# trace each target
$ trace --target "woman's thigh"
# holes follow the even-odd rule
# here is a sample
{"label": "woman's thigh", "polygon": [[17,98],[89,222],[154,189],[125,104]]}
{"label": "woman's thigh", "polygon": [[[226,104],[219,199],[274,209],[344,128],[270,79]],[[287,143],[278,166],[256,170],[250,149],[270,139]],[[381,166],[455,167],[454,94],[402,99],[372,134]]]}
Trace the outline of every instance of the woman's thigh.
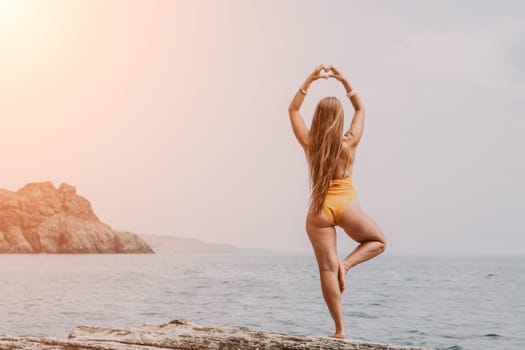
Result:
{"label": "woman's thigh", "polygon": [[306,230],[310,241],[314,250],[319,269],[320,270],[337,270],[339,261],[337,252],[336,241],[336,231],[334,226],[330,225],[326,215],[322,210],[318,213],[309,212],[306,219]]}
{"label": "woman's thigh", "polygon": [[358,242],[377,241],[385,242],[386,240],[382,231],[378,224],[362,210],[358,198],[356,198],[350,201],[339,218],[337,224],[353,239]]}

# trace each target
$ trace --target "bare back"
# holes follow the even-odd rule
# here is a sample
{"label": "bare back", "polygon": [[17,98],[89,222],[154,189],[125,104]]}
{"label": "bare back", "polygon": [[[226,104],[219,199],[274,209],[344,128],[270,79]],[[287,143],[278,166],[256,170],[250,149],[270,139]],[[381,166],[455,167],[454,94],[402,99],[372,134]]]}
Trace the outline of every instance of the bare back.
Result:
{"label": "bare back", "polygon": [[[348,137],[344,135],[343,140],[341,147],[341,151],[337,163],[334,178],[342,178],[347,176],[351,176],[353,171],[353,166],[356,155],[356,151],[357,147],[356,146],[352,146]],[[345,170],[346,164],[347,166]]]}

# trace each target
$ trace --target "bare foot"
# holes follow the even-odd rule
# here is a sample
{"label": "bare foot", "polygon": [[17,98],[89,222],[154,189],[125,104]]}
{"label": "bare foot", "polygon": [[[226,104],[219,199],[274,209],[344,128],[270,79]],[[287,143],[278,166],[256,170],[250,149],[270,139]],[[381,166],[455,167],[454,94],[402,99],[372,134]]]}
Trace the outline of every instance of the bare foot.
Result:
{"label": "bare foot", "polygon": [[345,278],[346,270],[345,268],[342,260],[339,260],[338,277],[339,284],[341,293],[344,291],[345,287]]}
{"label": "bare foot", "polygon": [[335,333],[328,336],[328,337],[341,339],[345,339],[345,334],[341,332],[337,332]]}

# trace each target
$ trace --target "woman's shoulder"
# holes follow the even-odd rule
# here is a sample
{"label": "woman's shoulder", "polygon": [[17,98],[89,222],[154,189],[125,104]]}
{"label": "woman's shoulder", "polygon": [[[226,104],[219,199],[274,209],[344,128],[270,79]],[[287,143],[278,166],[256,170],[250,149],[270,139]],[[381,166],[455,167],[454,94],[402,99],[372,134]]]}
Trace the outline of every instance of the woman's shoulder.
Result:
{"label": "woman's shoulder", "polygon": [[350,148],[355,148],[357,147],[357,143],[355,141],[355,137],[349,134],[345,134],[344,133],[343,138],[345,141],[345,146],[348,148],[350,145]]}

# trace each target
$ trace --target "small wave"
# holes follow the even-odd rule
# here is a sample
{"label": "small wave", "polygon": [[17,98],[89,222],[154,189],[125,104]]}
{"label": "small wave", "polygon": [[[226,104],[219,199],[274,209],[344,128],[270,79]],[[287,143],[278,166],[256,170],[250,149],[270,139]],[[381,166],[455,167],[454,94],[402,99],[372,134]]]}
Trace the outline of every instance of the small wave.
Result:
{"label": "small wave", "polygon": [[460,346],[456,345],[455,345],[442,349],[445,350],[464,350],[464,348]]}
{"label": "small wave", "polygon": [[496,338],[502,337],[500,335],[493,333],[489,333],[484,335],[487,337],[491,337]]}
{"label": "small wave", "polygon": [[376,316],[367,314],[363,312],[357,311],[353,311],[355,312],[350,312],[349,311],[348,316],[352,317],[368,319],[377,319],[378,317]]}
{"label": "small wave", "polygon": [[145,312],[139,312],[138,314],[142,316],[153,316],[162,315],[157,312],[143,311]]}
{"label": "small wave", "polygon": [[444,338],[451,339],[461,339],[461,337],[459,337],[456,335],[443,335]]}

